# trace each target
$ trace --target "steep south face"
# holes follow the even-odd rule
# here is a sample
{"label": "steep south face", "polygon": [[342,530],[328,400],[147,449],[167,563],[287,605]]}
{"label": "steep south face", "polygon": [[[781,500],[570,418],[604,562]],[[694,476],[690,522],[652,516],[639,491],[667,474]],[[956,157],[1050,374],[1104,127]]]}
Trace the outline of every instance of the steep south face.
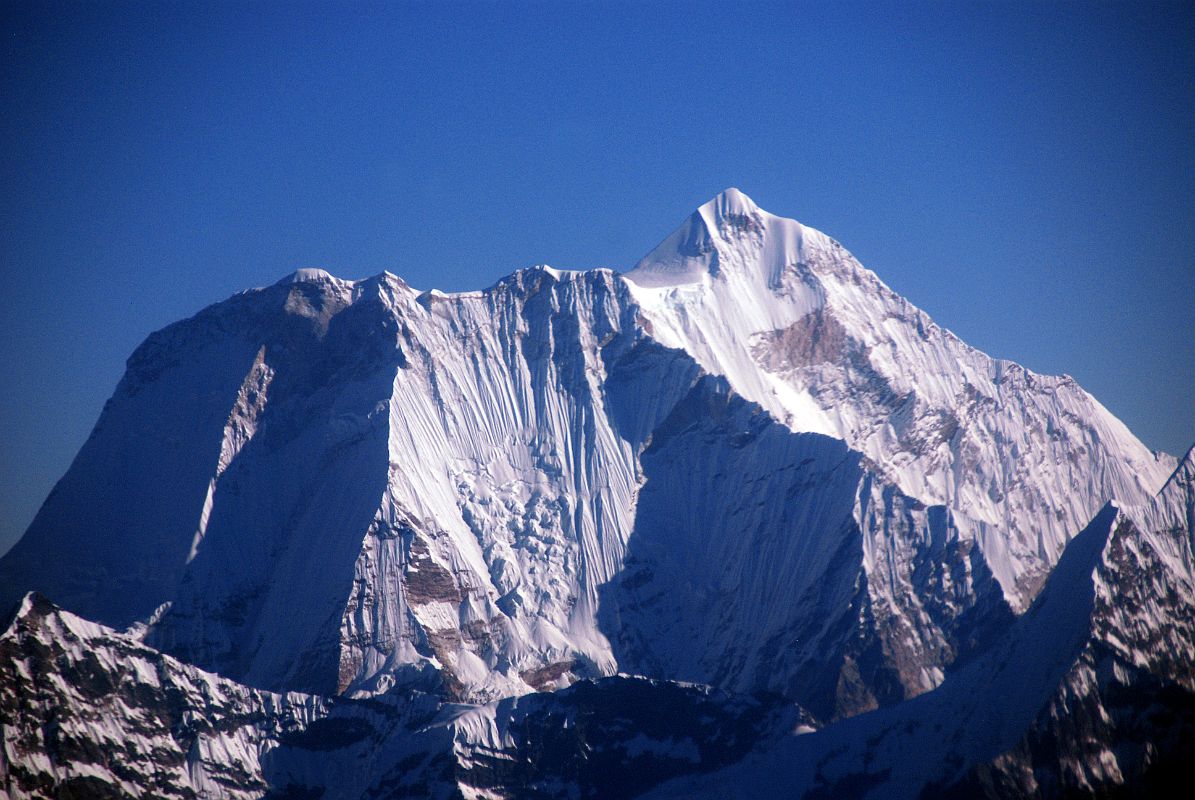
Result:
{"label": "steep south face", "polygon": [[[778,698],[738,697],[704,687],[623,677],[581,682],[571,688],[437,714],[437,699],[416,693],[366,702],[260,692],[164,656],[130,636],[79,619],[33,594],[0,640],[0,721],[5,758],[0,764],[0,786],[15,798],[55,795],[184,797],[325,796],[520,797],[574,795],[610,797],[650,796],[973,797],[1153,796],[1179,786],[1195,729],[1195,582],[1191,546],[1195,472],[1189,455],[1153,505],[1120,510],[1109,504],[1069,546],[1037,602],[979,660],[952,674],[938,691],[816,732],[809,719]],[[719,394],[700,393],[707,405]]]}
{"label": "steep south face", "polygon": [[566,683],[572,676],[608,674],[616,668],[604,635],[595,624],[598,591],[621,567],[639,479],[637,451],[676,391],[683,391],[696,370],[676,354],[653,365],[653,393],[618,403],[619,387],[606,378],[637,350],[641,335],[621,281],[611,272],[564,274],[540,268],[521,272],[482,293],[446,297],[430,294],[397,298],[392,311],[410,332],[410,365],[396,376],[389,416],[390,467],[387,490],[354,568],[354,588],[341,623],[340,688],[376,692],[426,671],[458,697],[488,698]]}
{"label": "steep south face", "polygon": [[[930,689],[953,661],[980,646],[1032,589],[1017,578],[1053,563],[1052,541],[1104,491],[1142,492],[1159,463],[1078,388],[995,363],[955,342],[820,234],[766,214],[729,192],[707,206],[629,276],[527,269],[477,294],[419,293],[389,274],[350,284],[318,272],[233,299],[147,341],[88,445],[19,548],[0,565],[14,590],[61,587],[80,612],[122,625],[159,610],[148,629],[149,643],[255,686],[369,694],[414,684],[469,700],[484,700],[620,670],[788,694],[829,718]],[[129,592],[114,593],[72,554],[96,552],[99,541],[113,544],[95,559],[113,576],[140,576]],[[1042,471],[1049,460],[1092,468],[1082,482]],[[189,385],[220,388],[184,401]],[[143,493],[122,499],[125,480]]]}

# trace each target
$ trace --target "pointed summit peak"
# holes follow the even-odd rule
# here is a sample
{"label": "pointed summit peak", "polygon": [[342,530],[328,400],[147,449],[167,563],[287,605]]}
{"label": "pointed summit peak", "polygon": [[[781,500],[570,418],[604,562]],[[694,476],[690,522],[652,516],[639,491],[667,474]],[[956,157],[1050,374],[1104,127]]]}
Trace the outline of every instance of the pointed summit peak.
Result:
{"label": "pointed summit peak", "polygon": [[734,187],[725,190],[701,206],[675,231],[637,264],[626,276],[638,286],[659,288],[699,283],[718,276],[727,262],[769,286],[775,282],[777,271],[798,260],[804,229],[797,222],[777,217],[759,208],[752,199]]}
{"label": "pointed summit peak", "polygon": [[726,228],[742,226],[746,220],[748,226],[756,225],[761,211],[754,201],[738,189],[731,186],[695,210],[682,225],[637,264],[627,275],[635,284],[646,287],[661,287],[699,283],[715,272],[717,263],[716,240]]}
{"label": "pointed summit peak", "polygon": [[720,193],[699,208],[699,212],[715,223],[719,223],[736,217],[751,216],[761,211],[753,200],[737,188],[731,187]]}

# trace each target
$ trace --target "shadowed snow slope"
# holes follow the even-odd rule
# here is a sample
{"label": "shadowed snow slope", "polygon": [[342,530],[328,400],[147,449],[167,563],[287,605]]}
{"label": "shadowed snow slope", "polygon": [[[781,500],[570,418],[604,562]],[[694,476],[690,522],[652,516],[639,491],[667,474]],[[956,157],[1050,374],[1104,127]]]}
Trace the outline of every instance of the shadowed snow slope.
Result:
{"label": "shadowed snow slope", "polygon": [[1195,752],[1195,563],[1192,558],[1191,518],[1195,515],[1195,471],[1190,453],[1157,498],[1145,506],[1120,509],[1109,503],[1067,548],[1036,602],[981,659],[954,672],[938,689],[907,702],[835,724],[815,734],[793,737],[714,776],[662,787],[652,797],[1045,797],[1114,796],[1126,784],[1135,796],[1163,796],[1188,769]]}
{"label": "shadowed snow slope", "polygon": [[0,598],[10,607],[32,588],[86,617],[135,631],[154,647],[257,688],[365,696],[414,687],[479,703],[621,671],[783,694],[827,720],[895,702],[937,687],[951,665],[982,648],[1032,599],[1067,541],[1111,498],[1141,504],[1162,485],[1175,460],[1151,453],[1070,378],[1044,377],[972,350],[895,294],[829,237],[763,211],[730,189],[704,206],[629,273],[522,270],[477,293],[418,292],[390,273],[350,283],[313,268],[225,301],[151,336],[136,352],[91,436],[24,537],[0,563]]}

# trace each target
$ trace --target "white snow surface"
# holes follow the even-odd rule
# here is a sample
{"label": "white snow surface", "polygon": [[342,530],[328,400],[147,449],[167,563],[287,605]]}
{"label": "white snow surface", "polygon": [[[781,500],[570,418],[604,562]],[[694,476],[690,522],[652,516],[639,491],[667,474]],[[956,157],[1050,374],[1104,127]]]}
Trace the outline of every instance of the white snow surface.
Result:
{"label": "white snow surface", "polygon": [[[36,587],[67,607],[123,627],[171,604],[147,629],[146,642],[255,686],[369,695],[438,675],[451,695],[480,703],[587,676],[655,663],[662,677],[782,691],[812,662],[767,660],[779,633],[833,614],[887,619],[901,651],[896,667],[910,695],[933,688],[954,654],[950,625],[983,597],[986,570],[1014,610],[1026,608],[1065,544],[1111,498],[1138,504],[1153,495],[1176,465],[1173,457],[1152,453],[1070,378],[1041,376],[968,347],[889,289],[830,237],[766,212],[733,188],[707,203],[630,272],[523,269],[480,293],[419,292],[389,273],[354,282],[303,269],[272,287],[246,292],[154,335],[139,350],[88,443],[0,571],[14,592]],[[680,580],[668,602],[681,619],[609,616],[639,555]],[[690,420],[686,403],[719,410],[716,426]],[[927,583],[920,565],[936,559],[954,566]],[[806,474],[833,475],[835,483],[810,489]],[[640,518],[640,497],[651,499],[653,528]],[[632,640],[663,642],[654,652],[631,649]],[[733,474],[722,467],[735,451],[743,454]]]}

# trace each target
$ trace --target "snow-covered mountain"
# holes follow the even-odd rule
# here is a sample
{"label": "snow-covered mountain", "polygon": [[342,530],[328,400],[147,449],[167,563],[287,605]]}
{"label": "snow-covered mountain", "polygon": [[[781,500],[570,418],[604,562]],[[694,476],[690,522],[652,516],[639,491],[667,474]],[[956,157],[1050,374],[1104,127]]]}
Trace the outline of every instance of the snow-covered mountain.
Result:
{"label": "snow-covered mountain", "polygon": [[[990,668],[989,653],[1029,620],[1043,584],[1070,541],[1113,499],[1124,509],[1148,507],[1177,464],[1151,451],[1071,379],[1042,376],[970,348],[892,291],[828,236],[766,212],[733,188],[706,203],[627,274],[525,269],[478,293],[419,291],[389,273],[354,282],[303,269],[275,285],[243,293],[152,335],[135,353],[93,433],[20,542],[0,563],[0,601],[12,608],[32,589],[87,619],[128,631],[143,646],[239,683],[257,709],[272,692],[303,692],[314,699],[431,696],[478,705],[481,719],[512,698],[580,683],[557,701],[568,704],[616,673],[710,686],[739,698],[768,693],[818,724],[949,688],[949,674]],[[520,738],[495,722],[456,729],[458,771],[477,752],[518,751]]]}

